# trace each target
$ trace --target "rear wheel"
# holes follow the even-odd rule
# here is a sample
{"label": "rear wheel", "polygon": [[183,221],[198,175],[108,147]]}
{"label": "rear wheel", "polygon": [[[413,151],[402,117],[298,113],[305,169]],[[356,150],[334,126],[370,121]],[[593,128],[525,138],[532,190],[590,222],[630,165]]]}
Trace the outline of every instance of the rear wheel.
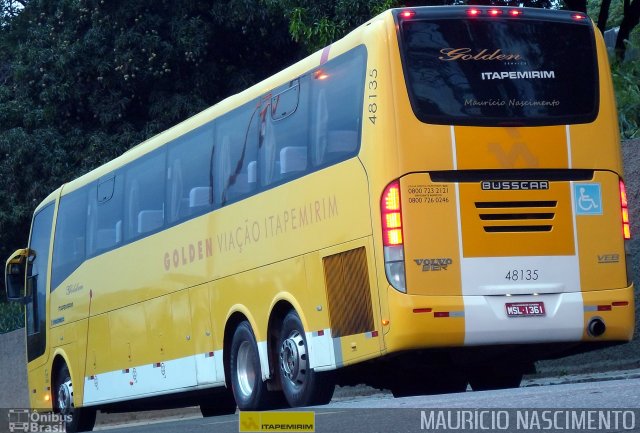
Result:
{"label": "rear wheel", "polygon": [[200,409],[203,417],[234,414],[236,410],[236,403],[232,391],[226,388],[224,391],[213,394],[200,403]]}
{"label": "rear wheel", "polygon": [[234,397],[238,407],[241,410],[260,410],[272,408],[277,397],[273,392],[268,391],[266,382],[262,381],[262,375],[257,345],[254,334],[248,321],[243,321],[238,326],[234,334],[231,347],[230,360],[231,383]]}
{"label": "rear wheel", "polygon": [[96,410],[92,408],[76,408],[74,398],[73,385],[68,368],[65,364],[59,371],[57,375],[55,400],[55,411],[64,416],[64,420],[66,432],[70,433],[92,431],[94,427],[96,418]]}
{"label": "rear wheel", "polygon": [[308,347],[303,327],[300,319],[295,311],[290,311],[284,318],[278,346],[279,374],[284,395],[290,406],[294,407],[326,404],[331,400],[335,387],[335,376],[333,372],[317,372],[310,368]]}

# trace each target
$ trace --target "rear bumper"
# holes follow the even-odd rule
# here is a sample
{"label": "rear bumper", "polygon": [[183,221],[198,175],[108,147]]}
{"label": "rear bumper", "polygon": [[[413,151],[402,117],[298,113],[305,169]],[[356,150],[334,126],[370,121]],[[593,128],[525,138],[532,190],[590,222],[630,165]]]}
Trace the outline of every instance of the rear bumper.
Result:
{"label": "rear bumper", "polygon": [[[632,339],[635,323],[634,288],[633,284],[628,287],[620,289],[538,295],[508,296],[426,296],[401,294],[389,286],[388,291],[390,325],[384,331],[385,345],[388,353],[404,350],[447,347],[574,342],[599,342],[628,341]],[[508,317],[505,304],[511,302],[544,302],[545,315],[537,317]],[[586,329],[590,321],[595,318],[602,320],[606,327],[605,333],[598,337],[590,336]]]}

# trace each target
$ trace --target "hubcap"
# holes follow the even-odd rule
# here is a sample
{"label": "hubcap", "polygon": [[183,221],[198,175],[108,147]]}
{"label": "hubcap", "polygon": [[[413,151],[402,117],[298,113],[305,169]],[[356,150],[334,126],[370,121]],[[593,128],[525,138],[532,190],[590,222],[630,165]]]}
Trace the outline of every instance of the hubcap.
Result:
{"label": "hubcap", "polygon": [[61,414],[68,415],[72,413],[73,408],[74,404],[73,399],[73,388],[72,384],[70,380],[60,384],[58,391],[58,408]]}
{"label": "hubcap", "polygon": [[237,379],[241,392],[244,397],[250,397],[253,391],[256,376],[256,372],[253,361],[251,346],[249,342],[245,341],[241,343],[238,351],[237,360]]}
{"label": "hubcap", "polygon": [[293,330],[288,338],[283,341],[280,351],[280,364],[282,375],[290,381],[294,386],[303,386],[306,380],[307,370],[307,353],[304,340],[298,330]]}

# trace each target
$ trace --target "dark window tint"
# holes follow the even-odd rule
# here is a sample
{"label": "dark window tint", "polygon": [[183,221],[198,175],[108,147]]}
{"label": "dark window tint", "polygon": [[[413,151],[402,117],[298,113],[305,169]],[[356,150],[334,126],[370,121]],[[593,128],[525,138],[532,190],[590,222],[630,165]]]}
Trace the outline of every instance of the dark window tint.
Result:
{"label": "dark window tint", "polygon": [[223,116],[215,122],[216,126],[212,174],[214,181],[214,201],[216,205],[223,205],[249,195],[256,189],[257,167],[257,157],[261,109],[255,102],[251,102]]}
{"label": "dark window tint", "polygon": [[87,250],[88,256],[99,254],[122,244],[123,240],[123,204],[124,194],[123,189],[124,183],[122,174],[108,176],[107,178],[98,181],[97,186],[90,189],[89,196],[88,216],[87,239]]}
{"label": "dark window tint", "polygon": [[543,125],[590,122],[596,117],[598,106],[598,81],[593,32],[590,23],[518,19],[466,18],[405,20],[401,25],[401,47],[406,79],[412,105],[416,116],[424,122],[440,124],[488,125]]}
{"label": "dark window tint", "polygon": [[[263,138],[260,155],[260,169],[262,185],[267,185],[304,174],[308,169],[308,129],[309,119],[308,112],[309,76],[304,76],[274,90],[275,96],[271,98],[271,117],[264,120],[266,132]],[[284,113],[288,113],[285,117]]]}
{"label": "dark window tint", "polygon": [[332,163],[354,156],[359,148],[366,63],[366,50],[363,45],[326,63],[311,74],[311,91],[309,99],[311,121],[309,126],[311,159],[313,166],[320,166]]}
{"label": "dark window tint", "polygon": [[86,254],[86,226],[88,211],[88,195],[89,187],[85,187],[61,197],[58,211],[54,243],[52,278],[51,285],[53,291],[84,261]]}
{"label": "dark window tint", "polygon": [[271,98],[271,114],[273,120],[280,120],[294,113],[298,106],[300,90],[299,80],[295,80],[279,92],[276,92],[276,95]]}
{"label": "dark window tint", "polygon": [[49,255],[54,209],[54,205],[50,204],[38,212],[34,217],[29,245],[30,251],[27,269],[27,282],[31,298],[26,308],[27,351],[29,362],[45,353],[46,333],[46,297]]}
{"label": "dark window tint", "polygon": [[165,207],[164,203],[165,191],[165,153],[161,151],[155,151],[128,165],[125,170],[125,207],[124,223],[125,227],[124,234],[126,241],[141,237],[161,229],[165,222]]}
{"label": "dark window tint", "polygon": [[212,195],[210,171],[210,165],[213,143],[213,125],[209,124],[178,139],[169,145],[167,172],[167,216],[170,224],[205,212],[212,207]]}

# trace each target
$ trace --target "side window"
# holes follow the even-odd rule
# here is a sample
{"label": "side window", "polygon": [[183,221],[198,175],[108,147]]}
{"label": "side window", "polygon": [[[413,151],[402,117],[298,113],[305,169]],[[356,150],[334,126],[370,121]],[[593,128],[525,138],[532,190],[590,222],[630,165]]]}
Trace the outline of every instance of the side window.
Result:
{"label": "side window", "polygon": [[128,165],[125,172],[124,225],[124,235],[125,241],[136,239],[161,229],[165,223],[165,153],[161,151],[155,151],[150,154],[144,156],[139,160]]}
{"label": "side window", "polygon": [[213,143],[213,124],[209,124],[200,129],[180,138],[173,143],[169,145],[167,169],[167,217],[170,224],[207,211],[212,208],[212,193],[210,171],[210,165]]}
{"label": "side window", "polygon": [[262,161],[264,161],[267,172],[263,179],[265,185],[299,176],[308,171],[308,115],[307,111],[308,89],[308,77],[294,80],[275,90],[270,100],[270,111],[271,115],[266,127],[265,143]]}
{"label": "side window", "polygon": [[216,125],[213,163],[212,172],[214,180],[214,204],[223,206],[228,203],[249,195],[256,190],[257,182],[257,159],[261,110],[256,103],[252,102],[240,107],[217,120]]}
{"label": "side window", "polygon": [[49,204],[34,216],[29,244],[30,253],[27,269],[27,284],[29,285],[32,298],[26,305],[27,354],[28,362],[33,360],[45,353],[46,345],[46,297],[49,259],[50,253],[50,244],[54,211],[54,204]]}
{"label": "side window", "polygon": [[363,45],[326,63],[311,73],[311,88],[310,105],[311,117],[310,134],[311,160],[314,167],[324,166],[333,163],[355,156],[359,148],[364,88],[364,82],[366,71],[366,49]]}
{"label": "side window", "polygon": [[88,211],[88,187],[84,187],[61,197],[59,205],[54,243],[51,287],[54,291],[86,258],[86,230]]}
{"label": "side window", "polygon": [[96,255],[114,248],[122,244],[123,240],[123,191],[124,183],[122,174],[113,174],[99,180],[96,187],[91,189],[89,195],[87,241],[87,249],[88,255]]}

